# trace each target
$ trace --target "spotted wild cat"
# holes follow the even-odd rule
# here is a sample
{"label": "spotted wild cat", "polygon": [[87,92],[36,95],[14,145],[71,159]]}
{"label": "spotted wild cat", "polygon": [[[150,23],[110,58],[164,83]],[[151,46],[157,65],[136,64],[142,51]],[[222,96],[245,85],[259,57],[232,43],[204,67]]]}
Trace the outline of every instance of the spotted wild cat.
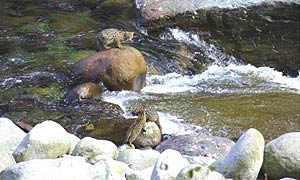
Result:
{"label": "spotted wild cat", "polygon": [[101,49],[106,50],[104,49],[117,48],[124,48],[124,46],[120,43],[124,42],[128,40],[132,40],[133,38],[134,32],[122,31],[119,30],[114,28],[108,28],[110,29],[105,29],[98,33],[96,37],[96,51],[99,51],[101,45]]}
{"label": "spotted wild cat", "polygon": [[126,134],[125,141],[124,143],[128,144],[132,147],[133,147],[132,142],[137,138],[141,131],[145,126],[146,122],[146,114],[145,109],[141,108],[142,109],[139,109],[137,113],[138,115],[138,116],[134,123],[131,125]]}

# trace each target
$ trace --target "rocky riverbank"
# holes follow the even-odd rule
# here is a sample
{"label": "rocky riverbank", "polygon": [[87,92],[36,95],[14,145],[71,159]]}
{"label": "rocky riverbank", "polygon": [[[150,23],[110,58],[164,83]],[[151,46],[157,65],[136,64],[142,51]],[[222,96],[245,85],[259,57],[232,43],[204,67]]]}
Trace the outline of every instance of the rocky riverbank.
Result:
{"label": "rocky riverbank", "polygon": [[[265,145],[263,136],[260,132],[252,128],[243,133],[236,143],[229,146],[227,152],[220,156],[211,156],[191,154],[187,156],[188,150],[186,149],[181,153],[176,150],[167,148],[161,152],[151,149],[130,149],[125,145],[117,147],[113,142],[107,140],[103,140],[87,137],[81,139],[67,132],[64,128],[54,121],[45,121],[33,127],[27,134],[20,129],[10,120],[6,118],[0,118],[0,180],[53,179],[104,179],[109,180],[124,179],[137,180],[150,179],[155,180],[159,179],[164,180],[174,179],[178,180],[195,179],[257,179],[259,172],[263,173],[270,179],[278,179],[286,177],[295,178],[299,178],[300,156],[300,132],[294,132],[285,134],[273,140]],[[222,146],[220,139],[217,146]],[[206,146],[203,142],[201,146]],[[194,148],[186,147],[192,150]],[[205,147],[212,148],[212,146]]]}

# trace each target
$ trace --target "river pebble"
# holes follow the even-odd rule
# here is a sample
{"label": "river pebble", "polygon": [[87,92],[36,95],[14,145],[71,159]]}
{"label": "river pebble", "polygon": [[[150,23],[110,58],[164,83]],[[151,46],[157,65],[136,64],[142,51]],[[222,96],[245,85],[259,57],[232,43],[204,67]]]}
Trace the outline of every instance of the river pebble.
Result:
{"label": "river pebble", "polygon": [[[290,133],[283,135],[267,144],[264,151],[264,139],[260,132],[252,128],[246,131],[226,155],[216,159],[201,155],[195,156],[189,155],[182,155],[179,151],[168,149],[161,152],[150,149],[135,149],[117,148],[115,144],[107,140],[100,140],[89,137],[86,137],[81,140],[75,136],[68,133],[58,124],[52,121],[46,121],[35,126],[24,138],[14,152],[14,157],[9,150],[1,146],[0,151],[0,179],[6,180],[59,179],[102,179],[111,180],[115,179],[134,180],[167,180],[172,179],[176,180],[195,179],[223,179],[227,178],[240,179],[256,179],[261,168],[263,157],[263,152],[265,152],[265,161],[264,170],[270,178],[278,178],[288,177],[297,179],[299,153],[300,145],[299,132]],[[277,153],[276,160],[278,167],[274,166],[272,170],[267,170],[270,152]],[[282,161],[290,168],[288,172],[284,171],[284,167],[280,167],[285,174],[277,175],[278,168]],[[285,162],[286,157],[290,157],[293,161]],[[72,155],[66,155],[72,151]]]}

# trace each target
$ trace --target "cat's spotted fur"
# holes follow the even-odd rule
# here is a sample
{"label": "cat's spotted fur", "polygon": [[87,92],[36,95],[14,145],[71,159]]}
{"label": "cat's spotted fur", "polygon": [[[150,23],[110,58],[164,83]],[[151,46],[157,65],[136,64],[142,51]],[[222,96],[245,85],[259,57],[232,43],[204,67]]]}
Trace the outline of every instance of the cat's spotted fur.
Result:
{"label": "cat's spotted fur", "polygon": [[121,43],[126,41],[128,40],[132,40],[133,38],[134,32],[122,31],[119,30],[114,28],[108,28],[110,29],[105,29],[98,33],[96,37],[96,42],[97,48],[96,46],[96,51],[99,51],[101,46],[103,50],[113,48],[124,48],[124,47]]}

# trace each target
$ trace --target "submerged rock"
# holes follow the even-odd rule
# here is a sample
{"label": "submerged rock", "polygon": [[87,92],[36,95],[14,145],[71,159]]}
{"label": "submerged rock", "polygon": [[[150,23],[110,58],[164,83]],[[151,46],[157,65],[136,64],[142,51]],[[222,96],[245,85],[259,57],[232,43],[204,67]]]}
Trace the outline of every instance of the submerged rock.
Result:
{"label": "submerged rock", "polygon": [[98,85],[94,83],[89,82],[87,83],[80,84],[76,86],[69,91],[68,91],[66,95],[65,100],[68,103],[70,103],[74,101],[81,101],[85,99],[91,99],[100,98],[103,91]]}
{"label": "submerged rock", "polygon": [[201,136],[197,134],[192,134],[194,135],[181,135],[173,137],[164,141],[159,145],[155,148],[160,152],[161,152],[167,149],[173,149],[179,151],[182,155],[199,156],[199,155],[216,159],[223,156],[228,152],[229,152],[231,148],[234,144],[234,142],[228,139],[220,137],[210,136]]}
{"label": "submerged rock", "polygon": [[187,160],[183,158],[181,154],[177,151],[169,149],[161,153],[156,163],[151,176],[151,180],[166,180],[175,179],[177,175],[180,171],[183,168],[187,165],[189,164]]}
{"label": "submerged rock", "polygon": [[132,47],[121,48],[123,49],[114,48],[102,51],[83,59],[73,65],[73,72],[76,77],[86,79],[93,81],[102,81],[106,87],[110,90],[118,90],[116,91],[125,90],[129,90],[138,91],[143,88],[145,84],[145,80],[147,69],[146,63],[142,54],[136,49]]}
{"label": "submerged rock", "polygon": [[210,168],[214,169],[222,174],[227,178],[240,179],[257,179],[258,174],[261,168],[263,161],[264,139],[260,132],[255,129],[251,128],[244,133],[239,139],[229,152],[222,158],[216,161]]}
{"label": "submerged rock", "polygon": [[88,162],[92,164],[95,164],[101,160],[114,159],[116,159],[118,155],[117,146],[113,143],[109,141],[105,140],[99,140],[89,137],[85,137],[76,145],[72,153],[72,155],[77,156],[83,156],[86,160]]}
{"label": "submerged rock", "polygon": [[300,132],[291,132],[293,133],[288,133],[281,136],[271,141],[266,145],[265,150],[263,169],[265,173],[267,173],[268,177],[272,179],[279,179],[284,177],[299,178],[300,174]]}
{"label": "submerged rock", "polygon": [[91,179],[95,179],[99,178],[98,172],[96,170],[93,166],[85,162],[84,158],[80,157],[67,156],[67,157],[56,159],[39,159],[31,160],[15,164],[7,168],[0,173],[0,179],[3,180],[36,180],[40,179],[47,180],[51,180],[55,179],[60,180],[65,180],[69,179],[76,180]]}
{"label": "submerged rock", "polygon": [[10,120],[7,118],[0,118],[0,147],[6,147],[10,152],[11,153],[14,151],[21,142],[26,135],[27,134],[23,131]]}
{"label": "submerged rock", "polygon": [[17,162],[25,161],[33,159],[51,159],[59,157],[69,152],[71,145],[69,133],[61,126],[57,123],[53,121],[45,121],[39,124],[38,124],[27,134],[19,145],[12,154]]}

